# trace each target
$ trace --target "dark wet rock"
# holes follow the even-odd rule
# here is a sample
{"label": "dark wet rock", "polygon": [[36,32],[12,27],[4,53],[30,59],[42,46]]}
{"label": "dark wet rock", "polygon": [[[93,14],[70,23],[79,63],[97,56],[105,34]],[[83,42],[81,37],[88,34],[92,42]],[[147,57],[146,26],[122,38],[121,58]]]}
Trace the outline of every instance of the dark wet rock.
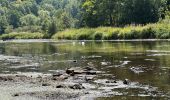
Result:
{"label": "dark wet rock", "polygon": [[69,86],[69,88],[74,89],[85,89],[85,87],[81,84],[75,84],[71,86]]}
{"label": "dark wet rock", "polygon": [[61,85],[57,85],[56,88],[64,88],[66,86]]}
{"label": "dark wet rock", "polygon": [[21,75],[14,75],[17,77],[25,77],[27,76]]}
{"label": "dark wet rock", "polygon": [[42,83],[42,86],[50,86],[52,84],[46,83]]}
{"label": "dark wet rock", "polygon": [[53,80],[55,81],[59,78],[54,77],[50,80]]}
{"label": "dark wet rock", "polygon": [[62,75],[58,77],[52,77],[51,79],[55,81],[61,81],[69,78],[69,75],[65,74]]}
{"label": "dark wet rock", "polygon": [[85,94],[91,94],[89,92],[85,92]]}
{"label": "dark wet rock", "polygon": [[54,77],[58,77],[62,75],[62,73],[58,72],[52,75]]}
{"label": "dark wet rock", "polygon": [[12,95],[15,97],[19,96],[19,94],[17,93]]}
{"label": "dark wet rock", "polygon": [[125,79],[123,82],[123,84],[127,85],[131,83],[130,82],[128,79]]}
{"label": "dark wet rock", "polygon": [[73,60],[74,63],[77,63],[77,60]]}
{"label": "dark wet rock", "polygon": [[72,69],[66,69],[66,73],[69,74],[74,73],[74,70]]}
{"label": "dark wet rock", "polygon": [[98,73],[95,71],[87,71],[86,74],[89,75],[96,75]]}
{"label": "dark wet rock", "polygon": [[69,76],[74,76],[76,74],[73,72],[69,74],[71,75]]}
{"label": "dark wet rock", "polygon": [[112,81],[108,80],[107,79],[106,83],[117,83],[117,81],[115,80],[110,80]]}
{"label": "dark wet rock", "polygon": [[116,79],[115,81],[114,79],[113,83],[117,83]]}
{"label": "dark wet rock", "polygon": [[74,76],[74,74],[82,74],[84,72],[82,68],[78,67],[72,67],[74,68],[66,69],[66,73],[70,75],[70,74]]}
{"label": "dark wet rock", "polygon": [[14,79],[10,76],[6,76],[6,77],[1,76],[0,79],[2,81],[12,81]]}
{"label": "dark wet rock", "polygon": [[110,81],[106,81],[106,83],[112,83]]}

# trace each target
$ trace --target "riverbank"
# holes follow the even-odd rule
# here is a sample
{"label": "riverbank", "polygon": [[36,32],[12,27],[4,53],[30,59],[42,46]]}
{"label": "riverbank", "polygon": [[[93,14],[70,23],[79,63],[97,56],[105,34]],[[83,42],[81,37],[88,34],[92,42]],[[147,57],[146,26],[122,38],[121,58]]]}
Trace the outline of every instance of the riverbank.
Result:
{"label": "riverbank", "polygon": [[67,29],[63,31],[60,31],[55,34],[51,37],[50,37],[46,34],[37,32],[33,33],[27,32],[22,32],[16,33],[18,32],[13,32],[8,34],[4,34],[0,35],[0,39],[4,40],[17,39],[49,39],[49,38],[57,40],[121,40],[140,39],[169,39],[170,37],[170,24],[160,23],[156,23],[158,24],[150,24],[143,26],[135,26],[117,27],[107,27],[89,28],[71,29]]}
{"label": "riverbank", "polygon": [[53,39],[59,39],[76,40],[110,40],[127,39],[166,39],[170,38],[170,25],[168,24],[149,24],[145,26],[128,26],[123,28],[117,27],[106,27],[90,28],[72,29],[68,29],[64,31],[59,32],[52,36]]}

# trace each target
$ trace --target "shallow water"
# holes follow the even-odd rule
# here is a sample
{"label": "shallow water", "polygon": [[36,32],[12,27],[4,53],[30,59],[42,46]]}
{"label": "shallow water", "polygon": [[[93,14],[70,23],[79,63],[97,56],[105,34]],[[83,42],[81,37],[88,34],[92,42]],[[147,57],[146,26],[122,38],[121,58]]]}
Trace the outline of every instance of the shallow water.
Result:
{"label": "shallow water", "polygon": [[[110,100],[127,99],[131,100],[132,99],[148,100],[153,99],[170,99],[170,42],[166,41],[104,41],[106,42],[98,41],[97,42],[91,41],[87,41],[83,42],[77,41],[48,42],[48,41],[43,42],[39,41],[33,42],[24,42],[24,43],[20,42],[0,42],[0,73],[6,73],[4,74],[23,72],[31,72],[54,73],[58,70],[61,70],[72,67],[84,67],[89,66],[97,68],[98,70],[115,77],[118,81],[119,80],[129,79],[132,83],[141,85],[141,88],[126,87],[110,87],[114,84],[107,84],[103,83],[105,87],[99,88],[102,90],[116,91],[117,94],[113,94],[113,93],[106,97],[101,97],[97,99],[103,99]],[[101,80],[100,84],[106,79],[110,80],[109,77],[101,77],[105,79],[96,80],[96,83]],[[146,89],[151,87],[153,89]],[[135,84],[131,86],[136,86]]]}

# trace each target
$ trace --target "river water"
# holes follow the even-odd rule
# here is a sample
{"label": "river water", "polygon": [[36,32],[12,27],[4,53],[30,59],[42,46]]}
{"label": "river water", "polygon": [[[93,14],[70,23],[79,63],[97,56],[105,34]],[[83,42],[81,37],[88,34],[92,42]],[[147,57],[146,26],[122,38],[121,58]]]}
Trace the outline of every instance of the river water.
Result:
{"label": "river water", "polygon": [[[127,79],[131,82],[140,84],[142,88],[109,88],[109,86],[105,88],[100,89],[110,89],[111,91],[115,91],[119,93],[118,95],[114,95],[110,94],[109,96],[96,98],[103,100],[114,100],[127,99],[131,100],[132,99],[136,100],[140,99],[144,100],[159,99],[170,99],[170,42],[166,41],[83,41],[85,42],[77,41],[61,41],[57,42],[51,41],[37,41],[31,42],[26,41],[0,42],[0,73],[8,74],[22,72],[34,72],[49,73],[53,73],[57,70],[61,70],[72,67],[84,67],[88,66],[93,67],[101,71],[102,71],[118,80],[122,80]],[[104,78],[109,80],[108,76]]]}

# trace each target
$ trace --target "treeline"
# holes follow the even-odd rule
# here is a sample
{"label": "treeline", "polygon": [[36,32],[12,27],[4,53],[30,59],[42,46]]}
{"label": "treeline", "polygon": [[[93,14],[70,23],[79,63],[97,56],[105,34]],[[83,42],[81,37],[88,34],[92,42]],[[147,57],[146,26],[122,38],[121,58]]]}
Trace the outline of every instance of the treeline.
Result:
{"label": "treeline", "polygon": [[95,27],[102,26],[113,26],[122,27],[128,25],[140,25],[138,24],[144,25],[148,23],[154,23],[166,18],[169,19],[168,17],[170,9],[170,0],[0,0],[0,34],[15,32],[18,32],[37,33],[35,32],[47,34],[49,36],[51,36],[58,31],[62,31],[69,28]]}
{"label": "treeline", "polygon": [[37,32],[46,33],[50,35],[51,35],[57,32],[58,31],[63,30],[67,28],[75,28],[80,26],[82,16],[81,15],[81,2],[77,0],[0,0],[0,32],[1,34],[5,33],[16,32]]}

